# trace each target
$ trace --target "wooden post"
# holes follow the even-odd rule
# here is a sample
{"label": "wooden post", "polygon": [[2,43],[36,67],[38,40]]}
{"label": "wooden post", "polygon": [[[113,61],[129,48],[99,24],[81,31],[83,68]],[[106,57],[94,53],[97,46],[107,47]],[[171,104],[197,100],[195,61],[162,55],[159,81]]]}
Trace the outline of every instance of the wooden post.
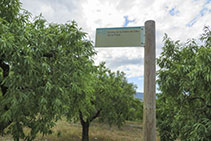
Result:
{"label": "wooden post", "polygon": [[144,118],[143,116],[144,123],[143,128],[144,126],[144,141],[156,141],[156,115],[155,108],[156,110],[155,97],[156,99],[155,92],[155,21],[150,20],[145,22],[145,40],[144,67]]}

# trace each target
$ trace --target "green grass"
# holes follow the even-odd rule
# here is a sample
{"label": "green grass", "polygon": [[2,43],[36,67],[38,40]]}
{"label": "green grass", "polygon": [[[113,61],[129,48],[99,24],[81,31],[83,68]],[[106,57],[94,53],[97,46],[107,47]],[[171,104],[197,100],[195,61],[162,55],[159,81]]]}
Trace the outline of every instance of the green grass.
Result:
{"label": "green grass", "polygon": [[[142,141],[143,139],[143,135],[142,122],[130,122],[128,121],[123,127],[119,129],[116,125],[111,127],[108,125],[100,123],[95,122],[91,124],[89,131],[90,141]],[[53,130],[53,134],[46,136],[43,137],[39,134],[35,141],[81,141],[81,127],[80,123],[69,123],[64,120],[60,120],[62,121],[58,121],[56,126],[51,130]],[[8,136],[4,138],[0,137],[0,141],[12,141],[12,139]],[[156,140],[159,141],[159,138]]]}

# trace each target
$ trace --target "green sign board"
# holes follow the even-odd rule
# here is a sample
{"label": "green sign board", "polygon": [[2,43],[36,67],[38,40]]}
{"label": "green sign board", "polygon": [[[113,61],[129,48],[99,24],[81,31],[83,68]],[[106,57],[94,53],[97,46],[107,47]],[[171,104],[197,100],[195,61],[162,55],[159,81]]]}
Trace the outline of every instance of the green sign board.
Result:
{"label": "green sign board", "polygon": [[145,38],[145,33],[143,25],[142,27],[128,27],[110,28],[97,28],[96,30],[96,34],[95,47],[139,47],[144,46]]}

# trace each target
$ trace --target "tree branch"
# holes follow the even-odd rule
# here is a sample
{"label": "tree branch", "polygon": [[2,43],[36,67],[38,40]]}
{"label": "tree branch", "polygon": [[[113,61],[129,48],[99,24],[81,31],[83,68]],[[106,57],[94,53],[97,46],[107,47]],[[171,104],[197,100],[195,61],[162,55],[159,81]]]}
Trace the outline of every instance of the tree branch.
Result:
{"label": "tree branch", "polygon": [[79,109],[79,116],[81,124],[83,125],[85,122],[83,119],[83,116],[81,111]]}
{"label": "tree branch", "polygon": [[100,110],[102,109],[98,110],[94,116],[90,118],[89,122],[90,121],[91,122],[99,116],[102,110]]}
{"label": "tree branch", "polygon": [[4,61],[0,59],[0,67],[2,68],[3,72],[3,76],[4,78],[8,76],[9,74],[9,65],[5,63],[4,62]]}

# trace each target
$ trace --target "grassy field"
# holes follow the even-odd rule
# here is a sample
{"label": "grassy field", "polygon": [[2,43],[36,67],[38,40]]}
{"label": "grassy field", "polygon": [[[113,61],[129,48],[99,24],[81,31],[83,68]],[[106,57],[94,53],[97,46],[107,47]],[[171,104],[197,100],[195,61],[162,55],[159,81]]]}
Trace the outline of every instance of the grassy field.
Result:
{"label": "grassy field", "polygon": [[[90,140],[91,141],[142,141],[143,139],[143,135],[142,122],[127,122],[120,130],[118,127],[114,126],[111,127],[105,124],[101,124],[95,122],[91,124],[89,132]],[[81,141],[81,127],[80,123],[69,123],[65,121],[58,121],[57,125],[53,128],[53,134],[46,136],[43,137],[39,134],[35,141]],[[0,141],[12,141],[10,137],[8,136],[6,137],[0,137]],[[159,138],[157,138],[157,141],[159,141]]]}

